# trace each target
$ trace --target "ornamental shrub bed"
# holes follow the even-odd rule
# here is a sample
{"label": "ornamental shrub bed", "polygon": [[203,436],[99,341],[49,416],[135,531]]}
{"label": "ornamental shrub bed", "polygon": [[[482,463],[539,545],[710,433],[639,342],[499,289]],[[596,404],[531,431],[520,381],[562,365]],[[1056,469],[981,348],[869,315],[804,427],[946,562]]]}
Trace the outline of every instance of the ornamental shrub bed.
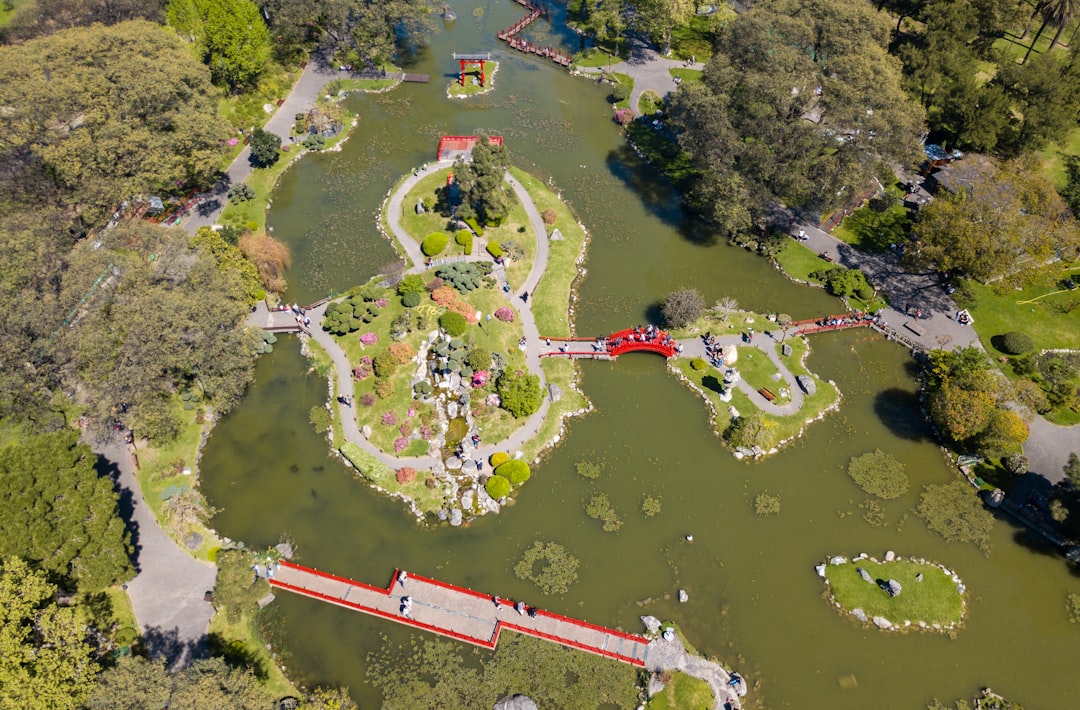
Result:
{"label": "ornamental shrub bed", "polygon": [[514,486],[521,485],[529,479],[531,474],[528,464],[522,460],[509,460],[495,468],[495,473],[504,477]]}
{"label": "ornamental shrub bed", "polygon": [[509,480],[502,476],[497,474],[490,477],[485,485],[485,490],[492,499],[499,500],[505,498],[511,492],[511,484]]}
{"label": "ornamental shrub bed", "polygon": [[439,325],[446,333],[452,337],[459,337],[465,333],[467,326],[467,322],[464,316],[455,312],[448,312],[441,315],[439,319]]}
{"label": "ornamental shrub bed", "polygon": [[509,454],[505,452],[499,451],[492,454],[489,460],[491,465],[496,468],[510,460]]}
{"label": "ornamental shrub bed", "polygon": [[487,252],[494,258],[497,259],[503,255],[503,251],[500,245],[494,242],[489,242],[486,247]]}

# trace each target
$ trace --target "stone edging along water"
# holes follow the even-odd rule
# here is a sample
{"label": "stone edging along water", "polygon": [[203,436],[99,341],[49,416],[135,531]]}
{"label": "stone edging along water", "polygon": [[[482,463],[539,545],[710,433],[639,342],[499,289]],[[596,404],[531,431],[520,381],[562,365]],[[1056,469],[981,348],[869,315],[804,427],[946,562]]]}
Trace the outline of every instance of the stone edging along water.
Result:
{"label": "stone edging along water", "polygon": [[[962,627],[967,611],[967,600],[966,587],[957,574],[940,563],[917,557],[904,558],[896,555],[890,551],[886,553],[885,560],[879,560],[865,553],[861,553],[850,560],[843,556],[826,557],[824,561],[815,567],[815,572],[824,580],[828,602],[843,615],[848,616],[864,625],[873,626],[881,630],[903,632],[915,630],[942,633],[951,633]],[[894,621],[878,615],[870,619],[862,609],[846,609],[836,600],[829,580],[825,573],[826,567],[852,564],[864,560],[880,565],[886,565],[892,562],[906,561],[920,565],[939,569],[955,583],[961,600],[960,620],[951,624],[928,623],[921,621],[913,623],[909,620]]]}

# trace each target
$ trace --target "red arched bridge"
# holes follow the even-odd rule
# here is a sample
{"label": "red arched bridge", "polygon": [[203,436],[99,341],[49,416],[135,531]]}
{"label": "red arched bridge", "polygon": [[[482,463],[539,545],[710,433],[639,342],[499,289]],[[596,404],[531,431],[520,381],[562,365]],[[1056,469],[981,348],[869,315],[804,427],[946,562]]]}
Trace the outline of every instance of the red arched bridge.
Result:
{"label": "red arched bridge", "polygon": [[668,358],[677,355],[682,349],[681,345],[664,330],[651,326],[616,331],[607,336],[592,338],[543,338],[541,357],[551,357],[558,356],[589,359],[613,359],[624,353],[635,352],[653,352]]}

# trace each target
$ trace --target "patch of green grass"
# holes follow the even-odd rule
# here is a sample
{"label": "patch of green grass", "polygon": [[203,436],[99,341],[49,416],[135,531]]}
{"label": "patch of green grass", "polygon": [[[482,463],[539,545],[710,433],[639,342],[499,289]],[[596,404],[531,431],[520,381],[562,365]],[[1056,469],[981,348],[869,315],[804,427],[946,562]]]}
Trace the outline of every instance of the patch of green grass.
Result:
{"label": "patch of green grass", "polygon": [[911,232],[912,222],[909,209],[890,191],[896,202],[887,206],[887,201],[879,198],[873,200],[856,210],[842,221],[832,232],[833,236],[865,252],[879,253],[887,251],[891,243],[906,243]]}
{"label": "patch of green grass", "polygon": [[765,353],[758,348],[750,347],[739,348],[739,358],[736,365],[744,380],[756,390],[767,387],[776,397],[773,403],[779,406],[786,404],[792,400],[790,396],[785,397],[780,394],[780,388],[787,386],[783,379],[776,380],[772,377],[780,372]]}
{"label": "patch of green grass", "polygon": [[638,113],[644,116],[647,116],[663,112],[664,108],[664,104],[662,98],[655,91],[649,90],[644,91],[639,99],[638,108]]}
{"label": "patch of green grass", "polygon": [[[804,426],[838,401],[840,393],[835,386],[821,379],[806,369],[802,362],[809,347],[804,338],[790,338],[785,342],[792,347],[793,355],[782,359],[794,375],[802,374],[813,378],[817,385],[815,395],[804,395],[802,406],[798,412],[787,416],[781,416],[765,413],[764,418],[767,437],[761,448],[768,450],[797,434]],[[722,434],[733,420],[727,408],[734,406],[742,416],[746,416],[758,409],[738,387],[731,388],[732,400],[728,403],[722,402],[719,397],[723,377],[721,373],[711,366],[701,371],[697,371],[690,367],[690,358],[679,358],[673,361],[673,366],[702,391],[705,398],[712,404],[716,414],[713,423],[716,434]],[[740,355],[737,367],[742,371],[749,348],[739,348]],[[775,394],[777,389],[769,387]]]}
{"label": "patch of green grass", "polygon": [[1067,182],[1066,157],[1080,155],[1080,126],[1068,133],[1061,141],[1049,144],[1038,153],[1043,162],[1043,168],[1053,179],[1059,189],[1063,188]]}
{"label": "patch of green grass", "polygon": [[[1067,314],[1055,308],[1080,295],[1080,291],[1063,291],[1056,283],[1009,291],[1003,294],[995,293],[992,288],[973,281],[964,283],[965,288],[973,297],[973,303],[968,306],[976,332],[988,352],[997,353],[991,342],[991,338],[1015,330],[1026,333],[1034,340],[1036,349],[1080,349],[1080,306]],[[1080,268],[1062,269],[1058,275],[1059,279],[1071,274],[1075,278],[1080,277]]]}
{"label": "patch of green grass", "polygon": [[814,272],[830,266],[829,262],[820,258],[818,254],[798,241],[792,239],[787,241],[775,258],[780,267],[791,277],[796,279],[818,283],[816,280],[810,278],[810,274]]}
{"label": "patch of green grass", "polygon": [[604,49],[597,47],[593,47],[573,56],[573,64],[579,67],[604,67],[616,64],[622,61],[622,58]]}
{"label": "patch of green grass", "polygon": [[670,680],[665,686],[663,691],[650,698],[646,706],[650,710],[695,710],[703,708],[711,708],[715,701],[710,686],[704,681],[680,672],[674,672]]}
{"label": "patch of green grass", "polygon": [[[954,581],[937,566],[905,560],[878,563],[865,559],[838,565],[826,564],[825,572],[833,597],[844,610],[862,609],[870,618],[881,616],[900,626],[905,622],[947,625],[957,624],[964,615],[963,599]],[[857,573],[856,567],[864,569],[874,580],[895,580],[900,583],[903,592],[892,598],[876,584],[864,581]],[[924,576],[921,582],[915,578],[920,573]]]}
{"label": "patch of green grass", "polygon": [[391,495],[400,495],[412,500],[420,511],[426,513],[433,513],[444,507],[446,494],[441,484],[429,489],[425,482],[434,475],[429,471],[417,471],[415,480],[408,483],[398,483],[395,472],[356,445],[348,442],[339,448],[341,453],[357,468],[364,477],[379,488]]}
{"label": "patch of green grass", "polygon": [[6,0],[0,3],[0,30],[9,24],[13,17],[15,12],[27,0]]}
{"label": "patch of green grass", "polygon": [[549,255],[548,266],[538,286],[532,295],[532,310],[541,336],[564,337],[570,335],[568,311],[571,292],[578,275],[577,261],[582,251],[586,237],[585,232],[567,205],[541,181],[516,168],[511,168],[512,174],[523,184],[540,213],[552,208],[557,214],[556,223],[547,229],[558,228],[565,239],[549,243]]}
{"label": "patch of green grass", "polygon": [[698,63],[705,63],[711,58],[717,33],[723,26],[735,18],[735,12],[725,3],[718,3],[718,9],[711,15],[692,15],[686,24],[674,27],[671,32],[671,43],[672,55],[679,59],[688,60],[693,56]]}
{"label": "patch of green grass", "polygon": [[683,83],[700,83],[702,80],[702,72],[700,69],[680,68],[670,68],[669,72],[673,78],[679,77]]}
{"label": "patch of green grass", "polygon": [[246,130],[265,124],[270,115],[263,109],[268,104],[276,106],[278,100],[284,99],[289,93],[302,71],[297,67],[285,67],[278,65],[270,65],[255,88],[239,94],[224,94],[218,101],[218,114],[237,129]]}
{"label": "patch of green grass", "polygon": [[[196,461],[199,445],[208,423],[198,423],[197,418],[198,411],[207,409],[204,404],[197,404],[194,410],[183,410],[181,398],[177,394],[174,398],[174,412],[181,423],[179,434],[173,441],[161,446],[137,449],[136,453],[140,466],[136,473],[143,498],[164,530],[182,547],[187,550],[181,539],[177,539],[176,532],[165,518],[164,505],[161,495],[168,487],[187,485],[194,489],[198,487],[198,476]],[[203,536],[203,542],[197,550],[188,552],[200,559],[208,559],[210,551],[221,544],[204,525],[194,525],[191,530]],[[189,475],[181,473],[186,467],[193,472]]]}
{"label": "patch of green grass", "polygon": [[234,656],[247,662],[253,669],[267,697],[273,699],[300,695],[299,691],[285,675],[259,633],[256,619],[245,614],[236,623],[230,623],[224,613],[219,612],[212,617],[209,632],[223,648],[218,648],[227,656]]}
{"label": "patch of green grass", "polygon": [[483,93],[493,90],[495,73],[498,67],[498,63],[494,61],[483,61],[484,73],[484,86],[479,85],[479,70],[473,69],[466,72],[465,85],[461,84],[460,79],[456,78],[448,87],[447,92],[450,97],[465,97]]}
{"label": "patch of green grass", "polygon": [[[590,403],[573,387],[578,375],[578,365],[568,358],[549,358],[541,359],[541,366],[548,384],[555,384],[562,392],[561,398],[550,405],[547,416],[536,435],[523,446],[524,458],[529,461],[536,457],[544,445],[552,440],[559,431],[561,418],[566,414],[586,408]],[[545,390],[544,397],[548,396]]]}
{"label": "patch of green grass", "polygon": [[626,74],[618,72],[612,72],[606,75],[617,82],[619,86],[625,86],[627,93],[627,98],[623,100],[615,102],[614,106],[618,109],[630,108],[630,98],[633,93],[635,83],[633,78]]}

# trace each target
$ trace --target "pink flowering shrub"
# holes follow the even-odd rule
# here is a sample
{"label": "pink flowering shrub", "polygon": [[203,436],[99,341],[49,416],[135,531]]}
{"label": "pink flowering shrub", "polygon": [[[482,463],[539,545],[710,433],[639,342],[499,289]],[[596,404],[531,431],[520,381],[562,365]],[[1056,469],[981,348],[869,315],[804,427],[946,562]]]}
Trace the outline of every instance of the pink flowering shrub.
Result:
{"label": "pink flowering shrub", "polygon": [[406,417],[409,418],[413,417],[416,413],[415,406],[411,405],[410,405],[409,409],[408,409]]}
{"label": "pink flowering shrub", "polygon": [[388,304],[388,300],[384,298],[376,299],[376,308],[385,308]]}
{"label": "pink flowering shrub", "polygon": [[396,472],[396,479],[398,483],[404,484],[413,482],[416,477],[416,472],[414,468],[410,467],[403,467]]}
{"label": "pink flowering shrub", "polygon": [[405,437],[399,437],[395,439],[393,444],[395,453],[400,453],[407,447],[408,443],[408,439]]}
{"label": "pink flowering shrub", "polygon": [[508,307],[504,306],[499,308],[494,312],[494,316],[501,321],[509,323],[513,322],[515,317],[513,310]]}
{"label": "pink flowering shrub", "polygon": [[384,413],[381,420],[383,425],[390,426],[394,426],[397,421],[395,413],[391,410]]}
{"label": "pink flowering shrub", "polygon": [[499,407],[501,403],[501,399],[497,393],[493,393],[488,395],[484,402],[491,407]]}
{"label": "pink flowering shrub", "polygon": [[623,126],[628,126],[634,120],[634,112],[629,109],[617,109],[615,112],[615,118],[618,123]]}
{"label": "pink flowering shrub", "polygon": [[378,340],[378,336],[372,332],[366,332],[359,337],[360,341],[363,345],[368,346],[375,344]]}
{"label": "pink flowering shrub", "polygon": [[475,388],[483,387],[487,382],[490,374],[484,370],[479,370],[473,374],[472,381],[472,386]]}
{"label": "pink flowering shrub", "polygon": [[431,428],[427,426],[422,426],[420,429],[420,435],[423,440],[426,441],[430,440],[432,436]]}

